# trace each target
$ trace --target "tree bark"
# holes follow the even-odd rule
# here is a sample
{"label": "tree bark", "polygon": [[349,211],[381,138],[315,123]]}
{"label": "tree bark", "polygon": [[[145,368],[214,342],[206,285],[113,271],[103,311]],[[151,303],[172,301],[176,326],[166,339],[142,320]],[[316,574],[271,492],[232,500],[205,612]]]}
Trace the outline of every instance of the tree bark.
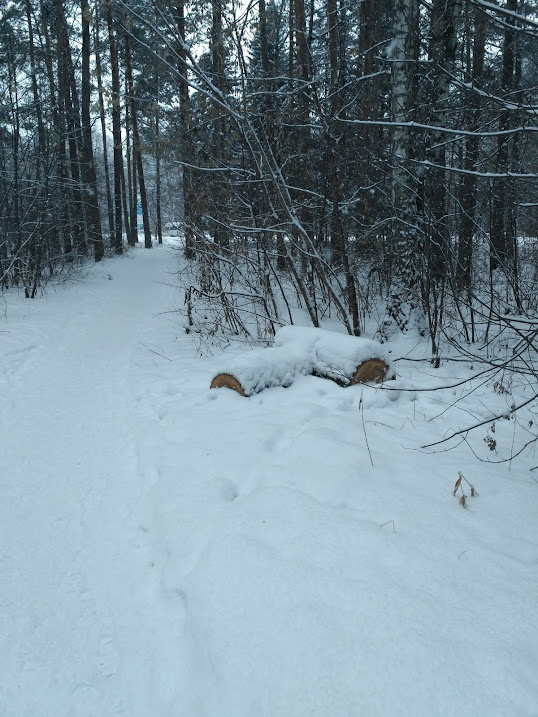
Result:
{"label": "tree bark", "polygon": [[[212,80],[222,97],[226,95],[226,53],[224,37],[222,0],[211,0],[212,14],[212,22],[210,44]],[[227,222],[226,209],[229,194],[227,182],[217,179],[214,189],[214,198],[212,211],[214,215],[211,230],[214,241],[221,247],[226,248],[230,246],[230,233]],[[215,143],[213,150],[215,162],[223,164],[225,155],[226,119],[220,108],[216,106],[214,110],[217,115],[213,118]]]}
{"label": "tree bark", "polygon": [[99,26],[99,20],[100,16],[99,7],[100,0],[96,0],[94,11],[94,46],[95,68],[98,90],[98,99],[101,133],[102,139],[103,161],[107,207],[107,215],[110,241],[114,235],[114,209],[112,199],[109,167],[108,156],[107,130],[104,101],[104,91],[102,78],[100,45]]}
{"label": "tree bark", "polygon": [[326,138],[328,158],[329,180],[332,198],[331,221],[331,241],[333,248],[333,255],[341,261],[346,283],[346,295],[347,303],[351,316],[352,330],[354,335],[360,336],[358,300],[355,281],[351,267],[349,255],[348,239],[340,207],[342,195],[341,186],[341,158],[339,141],[336,135],[337,127],[335,120],[339,113],[340,107],[340,77],[339,70],[340,66],[339,51],[339,21],[337,4],[336,0],[327,0],[326,10],[329,30],[328,35],[330,70],[330,115],[326,123]]}
{"label": "tree bark", "polygon": [[[492,271],[500,267],[509,270],[512,251],[515,244],[515,238],[510,214],[512,210],[508,200],[510,192],[509,182],[508,178],[495,178],[493,184],[491,215],[491,226],[490,267]],[[513,18],[508,18],[504,32],[502,62],[502,77],[501,88],[504,95],[508,98],[516,89],[514,85],[516,49],[516,31]],[[510,144],[512,140],[509,135],[505,134],[498,137],[497,149],[496,172],[502,174],[508,172],[511,166],[510,157]],[[499,121],[499,131],[509,130],[511,125],[510,111],[504,110],[501,114]],[[518,0],[506,0],[506,9],[513,13],[517,12]]]}
{"label": "tree bark", "polygon": [[123,254],[122,210],[122,189],[123,167],[120,106],[120,86],[118,57],[114,26],[112,11],[111,0],[103,0],[105,6],[108,31],[111,73],[112,77],[112,111],[113,133],[114,171],[114,250],[116,254]]}
{"label": "tree bark", "polygon": [[[477,185],[478,181],[473,172],[477,170],[480,154],[480,140],[478,134],[465,138],[464,159],[464,168],[469,172],[463,176],[460,188],[460,214],[458,244],[457,283],[460,288],[469,291],[471,287],[473,251],[473,242],[476,230]],[[484,71],[484,67],[486,32],[486,18],[483,12],[478,8],[473,8],[473,22],[472,63],[468,69],[474,83],[481,84]],[[472,131],[478,132],[480,119],[481,99],[477,92],[471,91],[467,98],[463,124]]]}
{"label": "tree bark", "polygon": [[162,227],[161,198],[161,149],[160,126],[160,109],[159,102],[157,99],[154,118],[155,126],[155,150],[156,172],[155,182],[156,202],[156,229],[158,244],[163,244]]}
{"label": "tree bark", "polygon": [[88,0],[81,0],[82,26],[81,106],[81,118],[83,138],[83,151],[82,164],[84,184],[84,192],[86,196],[89,237],[93,244],[95,262],[101,261],[104,254],[104,248],[98,200],[97,181],[95,167],[95,161],[93,149],[90,113],[91,90],[90,79],[90,26],[91,14]]}
{"label": "tree bark", "polygon": [[[185,16],[185,0],[177,0],[176,7],[176,20],[178,36],[178,41],[177,55],[179,59],[178,76],[179,106],[179,128],[181,160],[189,164],[192,157],[191,136],[191,120],[189,91],[187,73],[188,73],[186,60],[187,56],[186,47]],[[195,236],[193,228],[197,214],[196,209],[196,201],[193,184],[193,174],[191,168],[184,165],[181,170],[181,189],[183,197],[182,205],[183,209],[183,227],[185,242],[185,257],[191,261],[195,256]]]}
{"label": "tree bark", "polygon": [[125,146],[127,177],[127,185],[126,189],[128,208],[128,229],[127,233],[129,246],[135,246],[137,239],[137,202],[136,179],[136,168],[131,145],[131,132],[130,109],[130,91],[127,83],[126,92],[125,113]]}
{"label": "tree bark", "polygon": [[392,240],[393,272],[387,308],[387,313],[382,332],[386,336],[396,327],[403,331],[408,330],[413,314],[420,314],[419,273],[419,228],[417,219],[417,182],[411,165],[408,161],[412,153],[412,137],[409,128],[403,125],[407,122],[415,98],[416,66],[418,59],[418,0],[395,0],[393,26],[393,44],[391,58],[391,91],[392,119],[398,126],[394,128],[392,142],[392,200],[395,217],[392,226]]}
{"label": "tree bark", "polygon": [[[450,263],[449,238],[449,226],[447,196],[446,146],[444,133],[438,128],[431,131],[431,147],[428,158],[433,166],[426,176],[427,216],[425,225],[426,237],[425,246],[429,280],[445,277]],[[432,66],[430,81],[430,106],[432,111],[431,124],[437,127],[445,127],[449,109],[448,105],[451,83],[450,78],[454,73],[457,43],[457,25],[461,10],[461,0],[434,0],[431,11],[429,55]]]}
{"label": "tree bark", "polygon": [[130,97],[130,107],[132,128],[133,144],[133,159],[137,172],[142,209],[144,233],[145,245],[146,248],[151,248],[152,244],[147,197],[139,134],[136,101],[134,94],[134,88],[129,31],[128,25],[125,37],[125,52],[126,74]]}
{"label": "tree bark", "polygon": [[69,163],[65,162],[65,173],[70,197],[71,235],[70,242],[79,255],[84,254],[86,250],[84,210],[81,188],[79,147],[80,149],[80,133],[78,111],[78,96],[72,91],[74,80],[71,76],[72,65],[68,31],[62,0],[55,0],[56,33],[58,64],[58,96],[63,115],[65,134],[69,151]]}

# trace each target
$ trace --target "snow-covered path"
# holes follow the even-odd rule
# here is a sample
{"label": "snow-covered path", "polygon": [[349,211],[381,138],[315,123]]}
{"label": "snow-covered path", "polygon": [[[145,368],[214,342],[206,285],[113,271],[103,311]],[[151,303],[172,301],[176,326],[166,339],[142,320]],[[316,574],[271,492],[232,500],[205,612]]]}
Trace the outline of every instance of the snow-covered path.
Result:
{"label": "snow-covered path", "polygon": [[[468,445],[430,455],[417,449],[455,430],[510,408],[512,384],[501,392],[479,381],[446,391],[414,391],[471,377],[471,365],[445,363],[434,372],[427,363],[401,361],[389,391],[373,386],[345,388],[312,376],[300,376],[290,388],[273,388],[246,400],[230,390],[208,388],[223,359],[217,346],[213,356],[199,356],[173,310],[181,301],[180,291],[168,285],[177,257],[169,248],[155,247],[91,267],[85,280],[32,302],[10,294],[0,326],[0,717],[538,717],[538,608],[538,489],[534,445],[511,464],[487,462],[507,455],[527,429],[523,423],[505,419],[470,435]],[[452,491],[460,470],[479,492],[463,510]],[[390,348],[400,357],[415,350],[416,336]],[[493,430],[497,447],[493,455],[483,435]],[[241,345],[227,347],[227,357],[245,353],[249,349]]]}
{"label": "snow-covered path", "polygon": [[131,369],[151,351],[141,346],[155,323],[154,316],[172,304],[171,291],[166,285],[166,265],[174,266],[169,253],[159,248],[107,263],[106,269],[92,271],[90,280],[36,302],[10,306],[4,343],[10,358],[1,386],[2,405],[0,417],[2,492],[0,523],[0,716],[57,717],[80,715],[150,715],[155,707],[154,667],[160,664],[159,652],[163,641],[153,617],[154,606],[144,596],[144,572],[151,570],[138,546],[132,512],[144,491],[144,473],[137,470],[137,423],[132,414],[136,409],[128,382]]}

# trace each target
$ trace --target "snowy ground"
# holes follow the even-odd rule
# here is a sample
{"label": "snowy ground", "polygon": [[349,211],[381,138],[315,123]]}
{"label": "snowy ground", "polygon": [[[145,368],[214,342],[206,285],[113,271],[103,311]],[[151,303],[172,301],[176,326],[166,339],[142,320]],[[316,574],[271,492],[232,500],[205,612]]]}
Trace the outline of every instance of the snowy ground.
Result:
{"label": "snowy ground", "polygon": [[[463,388],[433,393],[340,387],[322,379],[300,376],[289,389],[273,388],[248,400],[227,389],[208,390],[220,357],[198,357],[172,310],[182,298],[169,284],[177,257],[159,246],[94,266],[84,281],[32,301],[9,294],[0,326],[0,717],[444,717],[529,717],[538,715],[538,470],[538,457],[529,450],[511,464],[479,463],[467,446],[429,456],[417,448],[509,405],[512,398],[484,385],[465,398]],[[421,364],[398,362],[395,389],[441,385],[471,375],[468,364],[432,370]],[[497,453],[488,451],[485,426],[471,437],[473,448],[484,460],[509,454],[516,422],[498,421],[496,428]],[[451,492],[460,470],[479,492],[464,511]],[[403,342],[392,349],[396,358],[413,347]]]}

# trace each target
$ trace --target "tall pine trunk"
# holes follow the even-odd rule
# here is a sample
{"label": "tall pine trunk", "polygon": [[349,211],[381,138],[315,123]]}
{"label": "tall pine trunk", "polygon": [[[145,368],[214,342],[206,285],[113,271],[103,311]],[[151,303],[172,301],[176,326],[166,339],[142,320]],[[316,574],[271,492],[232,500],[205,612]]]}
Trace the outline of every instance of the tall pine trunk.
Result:
{"label": "tall pine trunk", "polygon": [[[491,228],[490,265],[491,271],[501,267],[506,271],[510,271],[515,243],[514,223],[512,217],[513,208],[510,203],[510,180],[506,177],[501,177],[493,180],[493,185],[491,209]],[[511,99],[516,89],[514,80],[517,42],[515,22],[511,17],[506,22],[503,41],[502,60],[502,91],[507,100]],[[496,173],[505,174],[511,169],[511,152],[513,140],[508,134],[501,134],[498,139],[497,148]],[[507,108],[501,112],[499,123],[499,130],[504,133],[511,128],[511,112]],[[517,12],[518,0],[506,0],[506,9],[513,13]]]}
{"label": "tall pine trunk", "polygon": [[95,72],[97,81],[98,93],[98,101],[101,133],[102,139],[103,164],[105,179],[105,189],[106,195],[109,236],[111,241],[114,234],[114,209],[112,199],[108,155],[107,131],[104,100],[104,91],[102,77],[99,28],[99,20],[100,16],[99,7],[100,0],[96,0],[94,11],[94,42]]}
{"label": "tall pine trunk", "polygon": [[429,281],[445,277],[450,265],[450,225],[448,211],[447,172],[444,168],[446,164],[446,147],[445,136],[441,128],[445,126],[449,110],[449,97],[456,55],[457,41],[457,26],[461,10],[461,0],[433,0],[430,27],[430,60],[432,67],[430,74],[430,105],[432,113],[431,123],[435,128],[431,133],[429,154],[428,159],[432,165],[426,177],[427,215],[425,225],[426,240],[425,245]]}
{"label": "tall pine trunk", "polygon": [[185,242],[185,256],[188,260],[195,258],[195,235],[193,229],[197,215],[195,194],[192,169],[187,165],[192,158],[191,120],[187,65],[186,63],[187,53],[185,23],[185,0],[177,0],[176,7],[176,20],[178,40],[177,48],[178,66],[179,120],[180,152],[181,161],[186,163],[181,169],[182,217]]}
{"label": "tall pine trunk", "polygon": [[142,210],[145,245],[146,248],[151,248],[152,244],[147,197],[139,134],[136,101],[134,94],[134,87],[132,67],[132,60],[130,44],[129,29],[127,25],[127,31],[125,37],[125,68],[130,97],[130,111],[132,128],[133,146],[133,168],[136,167],[136,173],[138,177],[139,188]]}
{"label": "tall pine trunk", "polygon": [[112,11],[111,0],[104,0],[109,43],[110,65],[112,80],[112,111],[113,133],[114,179],[114,250],[116,254],[123,254],[122,207],[123,156],[122,149],[120,104],[120,86],[118,56]]}
{"label": "tall pine trunk", "polygon": [[341,89],[339,48],[341,44],[339,40],[339,20],[337,4],[337,0],[327,0],[327,18],[329,29],[328,37],[330,68],[330,93],[331,99],[330,114],[326,122],[326,139],[328,159],[329,179],[331,190],[332,207],[331,212],[331,241],[336,254],[341,261],[346,284],[346,295],[347,303],[351,316],[353,335],[360,336],[358,301],[355,281],[350,263],[348,241],[340,206],[342,197],[341,182],[341,148],[340,141],[341,137],[337,136],[339,129],[335,121],[340,112],[340,89]]}
{"label": "tall pine trunk", "polygon": [[157,239],[159,244],[163,244],[162,227],[161,198],[161,153],[160,120],[160,107],[159,102],[157,99],[154,117],[155,129],[155,150],[156,172],[155,181],[156,203],[156,227]]}
{"label": "tall pine trunk", "polygon": [[67,134],[67,144],[69,151],[69,168],[72,227],[72,241],[79,255],[84,255],[87,249],[86,236],[87,227],[86,208],[82,190],[81,171],[82,139],[82,130],[80,122],[80,110],[69,39],[69,33],[62,0],[56,0],[55,6],[56,16],[56,32],[58,59],[58,88],[60,103],[62,103]]}
{"label": "tall pine trunk", "polygon": [[[461,181],[459,202],[460,210],[458,243],[457,280],[458,287],[468,292],[471,288],[473,251],[473,242],[476,231],[477,221],[476,213],[478,184],[477,176],[473,172],[477,172],[480,155],[480,139],[478,133],[480,120],[481,98],[477,92],[471,91],[467,98],[464,116],[464,125],[477,134],[466,137],[464,151],[464,167],[467,172]],[[480,8],[474,8],[471,12],[474,21],[472,25],[472,60],[469,60],[469,73],[473,79],[473,83],[481,84],[484,71],[484,67],[486,32],[486,17]],[[471,43],[470,36],[466,42]]]}
{"label": "tall pine trunk", "polygon": [[82,164],[84,184],[84,193],[86,198],[89,238],[93,245],[95,262],[99,262],[103,258],[104,250],[98,199],[97,182],[93,149],[90,113],[91,87],[90,82],[90,24],[91,14],[88,0],[81,0],[82,25],[81,118],[83,138],[83,151]]}

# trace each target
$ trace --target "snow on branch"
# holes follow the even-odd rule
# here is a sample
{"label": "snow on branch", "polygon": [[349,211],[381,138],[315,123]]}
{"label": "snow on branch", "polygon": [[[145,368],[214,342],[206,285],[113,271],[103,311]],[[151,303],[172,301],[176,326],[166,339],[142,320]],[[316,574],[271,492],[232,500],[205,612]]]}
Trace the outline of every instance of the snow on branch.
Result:
{"label": "snow on branch", "polygon": [[533,180],[538,179],[538,173],[527,173],[507,172],[501,173],[487,172],[483,172],[436,164],[426,160],[410,160],[415,163],[424,166],[426,169],[431,168],[441,169],[445,171],[454,172],[460,174],[466,174],[488,179],[512,178],[515,179],[529,179]]}
{"label": "snow on branch", "polygon": [[534,133],[538,131],[538,126],[521,126],[505,130],[487,131],[471,131],[467,130],[450,128],[436,125],[432,125],[410,121],[408,122],[396,122],[377,120],[349,120],[337,117],[337,121],[347,124],[360,125],[381,126],[425,130],[459,136],[480,137],[496,137],[508,135],[512,135],[524,132]]}
{"label": "snow on branch", "polygon": [[[471,3],[484,9],[490,10],[497,14],[500,14],[516,20],[521,23],[529,25],[534,29],[538,31],[538,21],[526,16],[495,4],[486,0],[471,0]],[[516,26],[510,25],[514,29],[521,29]]]}

